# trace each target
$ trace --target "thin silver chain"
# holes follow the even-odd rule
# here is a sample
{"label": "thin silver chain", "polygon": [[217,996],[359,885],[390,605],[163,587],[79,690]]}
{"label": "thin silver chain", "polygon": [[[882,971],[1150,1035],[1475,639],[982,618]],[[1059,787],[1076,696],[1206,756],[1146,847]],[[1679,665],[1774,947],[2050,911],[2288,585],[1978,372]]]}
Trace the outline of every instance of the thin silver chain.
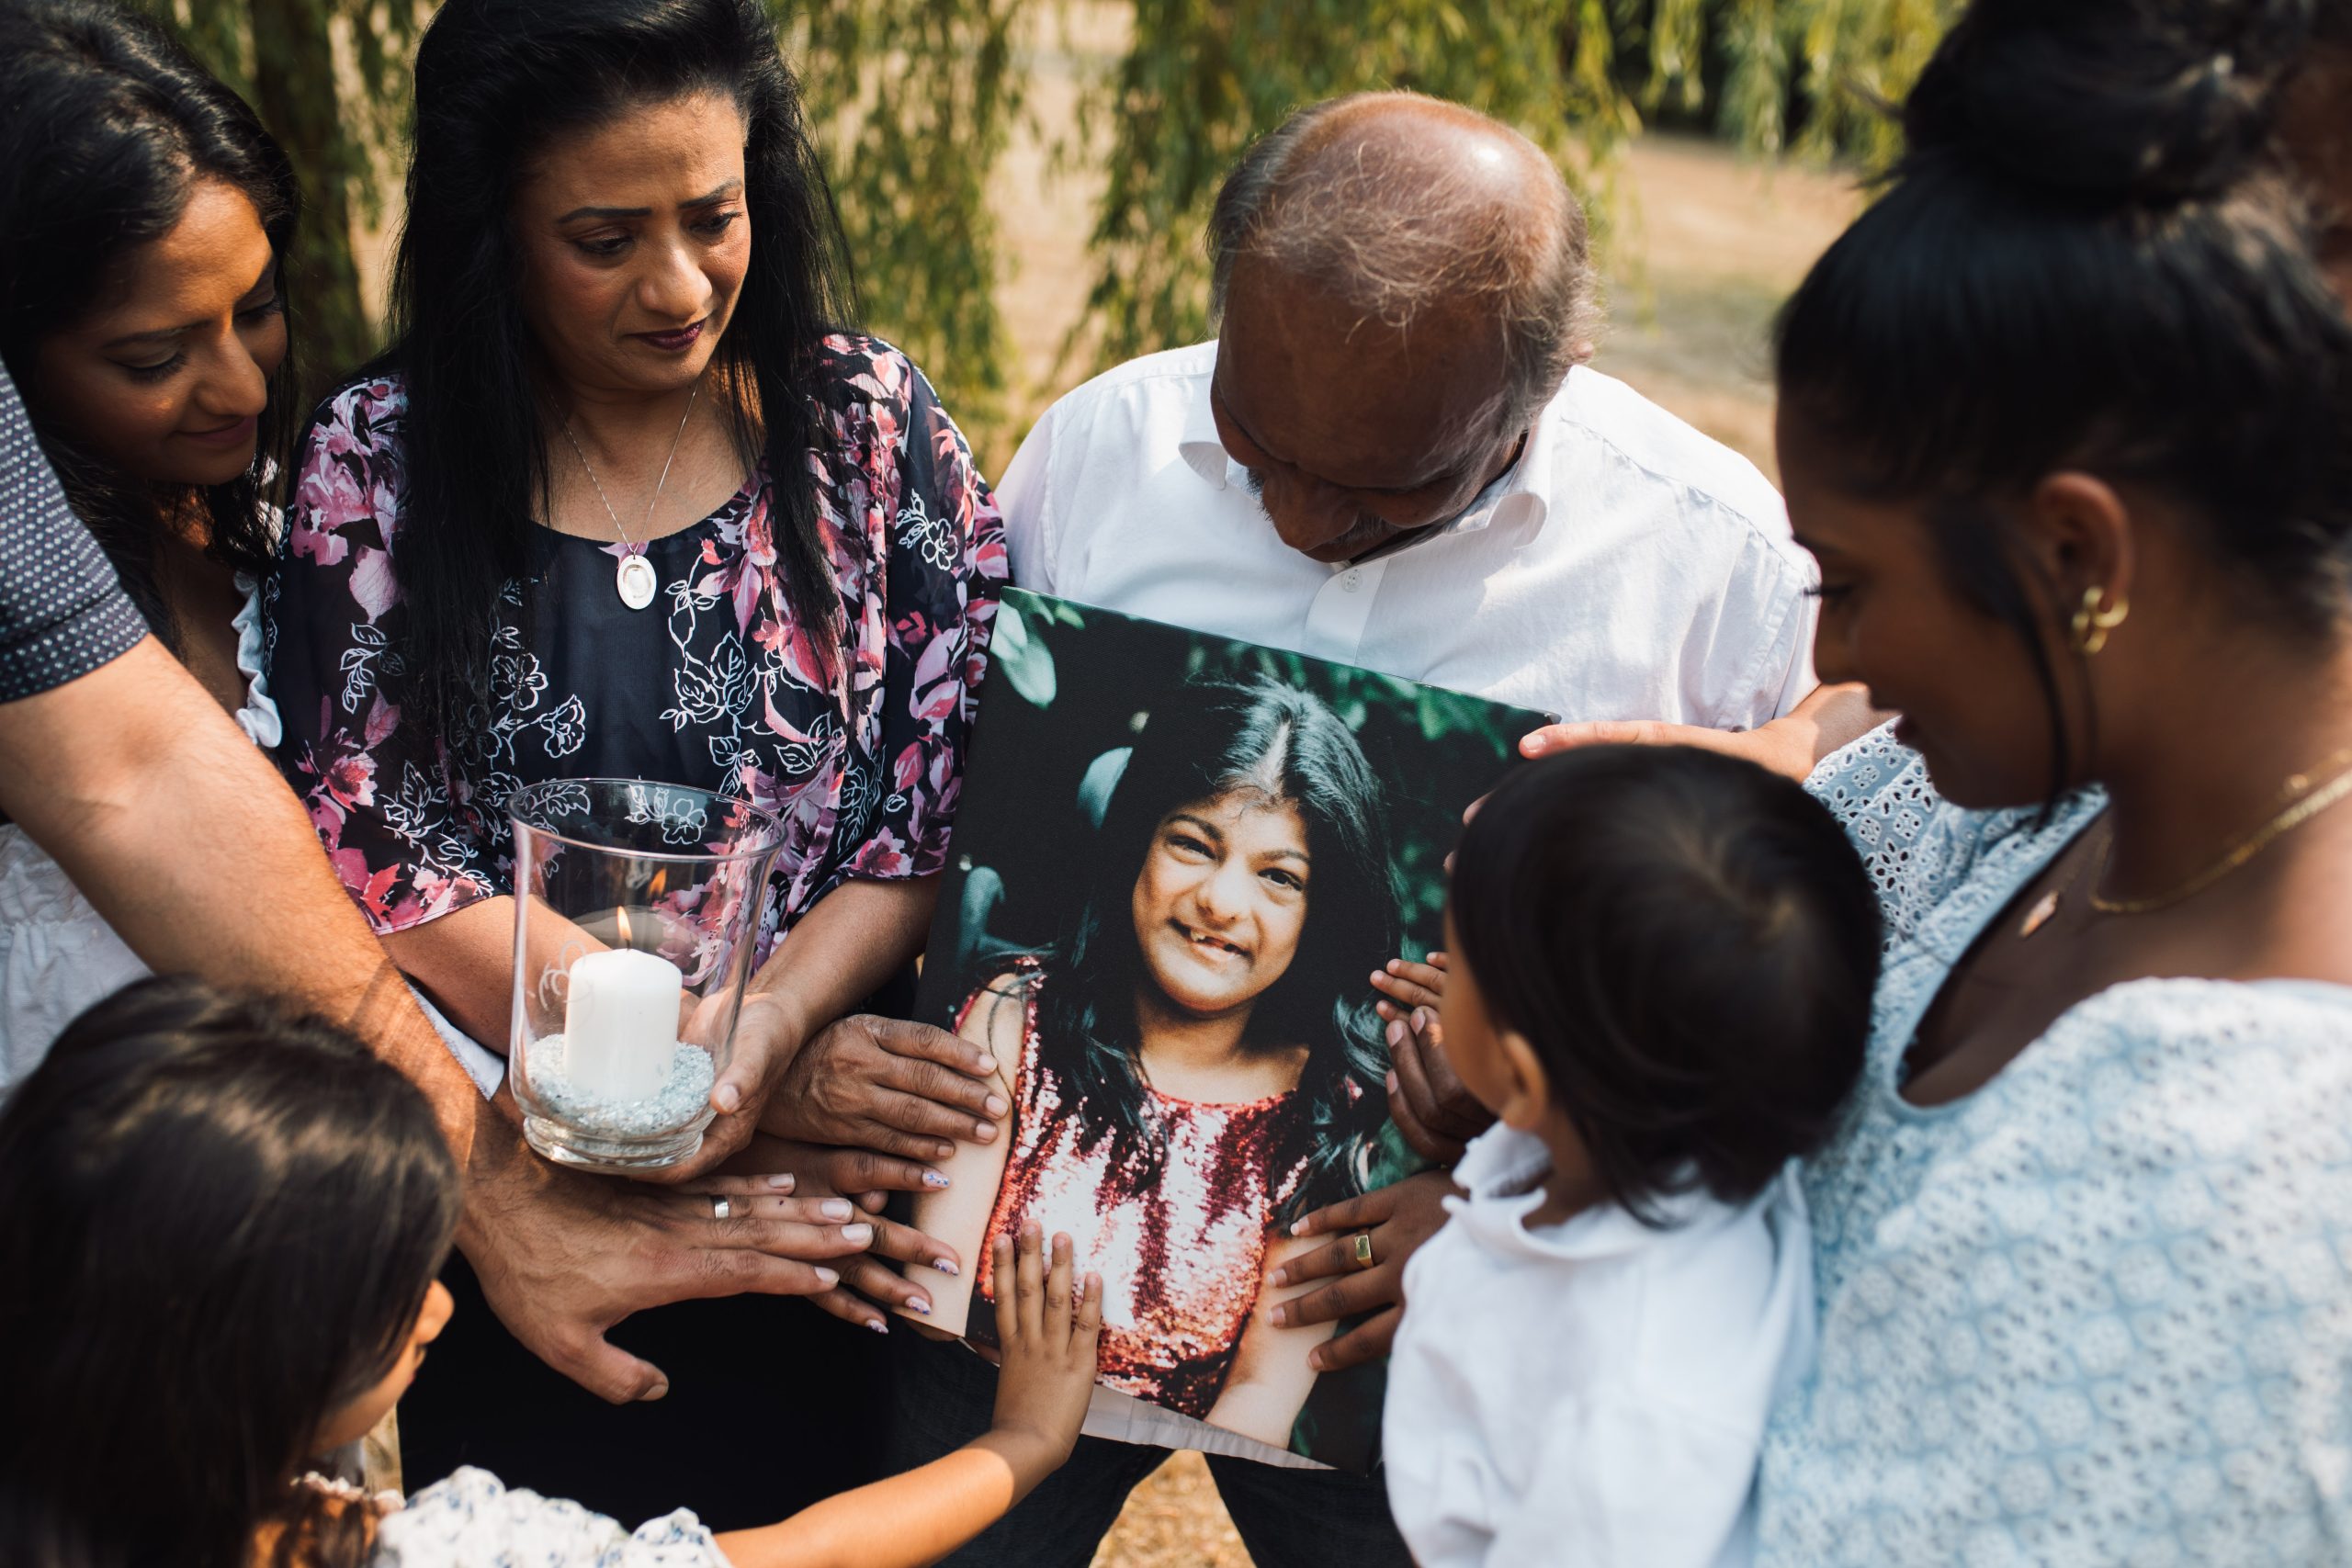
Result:
{"label": "thin silver chain", "polygon": [[[608,514],[625,549],[632,554],[641,554],[644,547],[630,539],[571,430],[568,412],[563,423],[563,432]],[[700,382],[697,378],[665,461],[641,525],[649,530],[693,408],[698,396]]]}

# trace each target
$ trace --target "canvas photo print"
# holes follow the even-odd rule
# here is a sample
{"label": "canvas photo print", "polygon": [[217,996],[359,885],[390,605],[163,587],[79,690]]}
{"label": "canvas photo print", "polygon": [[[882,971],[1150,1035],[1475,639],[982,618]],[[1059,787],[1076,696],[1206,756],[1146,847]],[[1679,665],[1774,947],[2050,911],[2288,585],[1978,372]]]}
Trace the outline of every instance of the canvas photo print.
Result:
{"label": "canvas photo print", "polygon": [[1543,715],[1015,590],[1005,593],[916,1015],[989,1049],[1011,1111],[1007,1137],[958,1148],[948,1190],[906,1201],[905,1217],[968,1260],[961,1278],[914,1269],[934,1308],[924,1323],[987,1346],[993,1337],[990,1240],[1029,1220],[1073,1237],[1079,1264],[1105,1282],[1100,1382],[1112,1390],[1319,1462],[1364,1470],[1376,1451],[1380,1368],[1316,1377],[1306,1359],[1333,1327],[1274,1328],[1259,1308],[1267,1273],[1302,1246],[1286,1230],[1298,1216],[1408,1175],[1419,1163],[1388,1122],[1388,1051],[1369,975],[1393,957],[1418,959],[1442,942],[1443,863],[1466,807],[1496,784]]}

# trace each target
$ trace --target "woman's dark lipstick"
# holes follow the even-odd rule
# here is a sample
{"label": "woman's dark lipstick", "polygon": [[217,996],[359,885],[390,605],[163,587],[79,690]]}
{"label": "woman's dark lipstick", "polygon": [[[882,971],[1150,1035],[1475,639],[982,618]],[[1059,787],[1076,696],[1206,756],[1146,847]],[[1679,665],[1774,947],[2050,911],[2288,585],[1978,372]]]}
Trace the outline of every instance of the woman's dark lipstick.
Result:
{"label": "woman's dark lipstick", "polygon": [[630,335],[664,353],[681,353],[690,348],[698,341],[704,331],[707,321],[698,321],[682,328],[663,333],[642,333]]}

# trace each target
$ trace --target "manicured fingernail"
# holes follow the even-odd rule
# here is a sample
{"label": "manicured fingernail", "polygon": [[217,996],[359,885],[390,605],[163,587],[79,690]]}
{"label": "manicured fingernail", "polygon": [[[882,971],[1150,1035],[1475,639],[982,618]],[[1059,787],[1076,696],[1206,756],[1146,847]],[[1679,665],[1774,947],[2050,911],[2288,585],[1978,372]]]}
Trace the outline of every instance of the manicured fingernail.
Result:
{"label": "manicured fingernail", "polygon": [[1291,1309],[1287,1304],[1276,1306],[1272,1311],[1271,1316],[1272,1323],[1277,1326],[1288,1326],[1291,1316]]}
{"label": "manicured fingernail", "polygon": [[821,1287],[825,1289],[831,1289],[839,1283],[839,1276],[836,1270],[820,1266],[814,1268],[814,1272]]}
{"label": "manicured fingernail", "polygon": [[950,1277],[959,1277],[959,1268],[954,1260],[944,1258],[941,1258],[933,1260],[932,1267],[936,1270]]}
{"label": "manicured fingernail", "polygon": [[975,1071],[981,1074],[994,1073],[997,1065],[993,1056],[983,1055],[975,1059]]}
{"label": "manicured fingernail", "polygon": [[922,1173],[922,1181],[924,1186],[935,1190],[944,1190],[950,1186],[950,1179],[944,1173],[926,1168]]}
{"label": "manicured fingernail", "polygon": [[887,1336],[888,1332],[887,1325],[880,1318],[867,1320],[865,1326],[874,1333]]}
{"label": "manicured fingernail", "polygon": [[990,1117],[1002,1116],[1010,1107],[1001,1096],[989,1095],[984,1102],[984,1109]]}
{"label": "manicured fingernail", "polygon": [[731,1081],[718,1086],[714,1094],[714,1102],[721,1112],[731,1114],[741,1108],[742,1101],[741,1090]]}
{"label": "manicured fingernail", "polygon": [[820,1213],[826,1220],[843,1221],[850,1219],[853,1213],[853,1205],[846,1200],[834,1199],[824,1201],[820,1205]]}
{"label": "manicured fingernail", "polygon": [[796,1177],[788,1172],[770,1175],[766,1179],[770,1187],[783,1192],[790,1192],[796,1185]]}
{"label": "manicured fingernail", "polygon": [[992,1141],[996,1132],[995,1125],[987,1122],[978,1122],[974,1124],[976,1140],[982,1143]]}
{"label": "manicured fingernail", "polygon": [[1289,1228],[1289,1234],[1295,1236],[1301,1236],[1309,1234],[1310,1221],[1305,1217],[1293,1223]]}
{"label": "manicured fingernail", "polygon": [[640,1396],[641,1402],[658,1401],[665,1396],[669,1391],[670,1385],[666,1378],[662,1378]]}
{"label": "manicured fingernail", "polygon": [[842,1235],[844,1242],[861,1247],[870,1245],[874,1235],[874,1227],[866,1223],[842,1226]]}
{"label": "manicured fingernail", "polygon": [[1286,1266],[1276,1269],[1272,1278],[1272,1282],[1279,1288],[1290,1284],[1289,1269]]}
{"label": "manicured fingernail", "polygon": [[909,1309],[924,1315],[931,1315],[932,1306],[927,1298],[918,1295],[910,1298],[905,1304]]}
{"label": "manicured fingernail", "polygon": [[1401,1020],[1390,1021],[1385,1032],[1386,1042],[1393,1047],[1399,1045],[1403,1043],[1405,1026]]}

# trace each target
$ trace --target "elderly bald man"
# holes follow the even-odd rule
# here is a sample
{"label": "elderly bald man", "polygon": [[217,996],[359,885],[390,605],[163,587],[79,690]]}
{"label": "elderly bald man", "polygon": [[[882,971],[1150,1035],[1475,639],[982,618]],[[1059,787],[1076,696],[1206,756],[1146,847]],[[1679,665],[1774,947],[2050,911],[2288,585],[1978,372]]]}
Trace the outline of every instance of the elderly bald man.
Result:
{"label": "elderly bald man", "polygon": [[[1218,340],[1133,361],[1073,390],[1043,415],[999,486],[1019,583],[1124,612],[1321,657],[1589,721],[1747,732],[1736,743],[1800,773],[1832,738],[1804,716],[1762,730],[1812,693],[1808,558],[1792,545],[1780,497],[1750,464],[1584,364],[1599,321],[1585,218],[1551,161],[1518,133],[1461,107],[1408,95],[1362,95],[1306,108],[1257,143],[1227,180],[1210,226]],[[1335,1242],[1292,1266],[1293,1280],[1329,1280],[1284,1309],[1297,1324],[1351,1324],[1316,1354],[1326,1373],[1379,1360],[1393,1337],[1405,1259],[1442,1222],[1448,1179],[1432,1172],[1316,1217]],[[1259,1564],[1408,1562],[1377,1480],[1248,1461],[1237,1438],[1209,1461],[1238,1529]],[[953,1562],[1081,1565],[1159,1452],[1086,1438],[1071,1464]],[[986,1427],[990,1374],[968,1354],[912,1344],[901,1351],[898,1461],[911,1464]],[[1401,1020],[1391,1026],[1396,1119],[1424,1153],[1449,1157],[1486,1122],[1435,1049]],[[1218,1440],[1148,1409],[1090,1419],[1088,1433],[1215,1449]],[[1355,1234],[1371,1235],[1374,1265],[1356,1263]]]}

